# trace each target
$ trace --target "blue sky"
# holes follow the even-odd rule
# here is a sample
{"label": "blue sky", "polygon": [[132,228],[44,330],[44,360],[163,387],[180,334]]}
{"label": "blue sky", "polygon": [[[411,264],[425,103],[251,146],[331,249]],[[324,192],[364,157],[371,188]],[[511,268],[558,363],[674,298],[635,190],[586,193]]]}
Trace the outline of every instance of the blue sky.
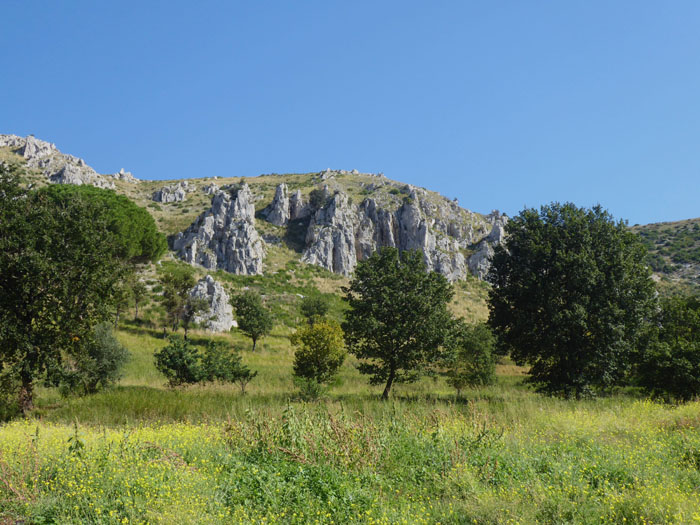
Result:
{"label": "blue sky", "polygon": [[700,2],[602,1],[363,2],[303,1],[272,2],[152,1],[124,2],[4,0],[0,20],[0,52],[2,59],[0,133],[30,134],[56,143],[62,151],[80,156],[102,173],[125,168],[140,178],[151,179],[320,171],[326,167],[384,173],[389,177],[437,191],[476,212],[498,209],[511,215],[556,200],[587,206],[599,203],[632,224],[700,217]]}

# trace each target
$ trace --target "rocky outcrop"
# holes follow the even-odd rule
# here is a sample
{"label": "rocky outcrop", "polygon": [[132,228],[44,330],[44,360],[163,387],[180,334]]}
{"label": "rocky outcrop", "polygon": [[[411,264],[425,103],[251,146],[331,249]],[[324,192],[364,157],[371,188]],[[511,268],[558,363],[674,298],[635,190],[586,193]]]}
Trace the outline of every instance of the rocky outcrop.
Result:
{"label": "rocky outcrop", "polygon": [[114,189],[114,183],[106,176],[100,175],[80,158],[60,152],[54,144],[37,139],[31,135],[24,138],[14,135],[0,135],[0,147],[9,147],[26,160],[28,167],[40,170],[49,182],[60,184],[91,185],[103,188]]}
{"label": "rocky outcrop", "polygon": [[223,286],[209,275],[204,278],[200,279],[194,288],[190,291],[190,296],[197,299],[204,299],[208,305],[208,308],[194,317],[193,321],[211,332],[228,332],[232,327],[236,327],[237,324],[233,317],[233,310],[229,300],[230,299]]}
{"label": "rocky outcrop", "polygon": [[188,183],[188,181],[181,181],[176,184],[165,186],[153,193],[151,199],[156,202],[165,203],[181,202],[186,200],[186,196],[188,192],[195,191],[195,188]]}
{"label": "rocky outcrop", "polygon": [[267,221],[278,226],[283,226],[287,224],[290,219],[290,202],[287,185],[283,183],[277,186],[274,198],[272,202],[262,213]]}
{"label": "rocky outcrop", "polygon": [[315,213],[308,228],[306,238],[306,248],[303,253],[302,260],[308,263],[318,265],[336,273],[347,275],[351,273],[357,262],[357,256],[355,248],[355,233],[357,218],[356,213],[345,194],[338,192],[333,197],[326,205]]}
{"label": "rocky outcrop", "polygon": [[135,178],[131,172],[125,171],[122,167],[119,172],[110,175],[115,179],[125,182],[132,183],[140,183],[139,179]]}
{"label": "rocky outcrop", "polygon": [[209,183],[211,184],[206,185],[202,188],[205,194],[208,195],[213,195],[217,193],[220,189],[218,185],[214,183]]}
{"label": "rocky outcrop", "polygon": [[[393,211],[380,205],[373,198],[367,198],[356,208],[344,193],[336,191],[331,200],[313,214],[306,237],[306,245],[301,259],[311,264],[316,264],[334,272],[349,275],[359,260],[363,260],[382,247],[395,247],[401,250],[421,250],[428,270],[440,272],[452,281],[465,278],[473,264],[473,273],[483,275],[483,267],[487,268],[492,246],[502,241],[504,217],[500,216],[485,220],[479,216],[461,208],[451,201],[430,198],[424,190],[406,186],[406,194],[401,205]],[[476,252],[473,261],[468,262],[462,251],[484,238],[479,247],[486,252]]]}
{"label": "rocky outcrop", "polygon": [[304,203],[303,197],[301,191],[302,190],[298,190],[292,194],[289,200],[289,220],[295,220],[304,218],[310,215],[311,211],[309,205]]}
{"label": "rocky outcrop", "polygon": [[480,241],[476,247],[476,251],[470,257],[468,263],[469,271],[480,279],[485,279],[490,267],[490,261],[494,253],[494,248],[503,242],[505,235],[505,226],[508,220],[507,216],[501,214],[496,209],[485,218],[492,224],[491,231],[484,239]]}
{"label": "rocky outcrop", "polygon": [[211,208],[198,217],[189,228],[172,239],[171,246],[178,256],[191,264],[197,264],[209,269],[222,269],[236,274],[249,275],[262,273],[265,251],[264,244],[255,227],[253,199],[249,187],[243,183],[240,187],[218,192],[213,198]]}

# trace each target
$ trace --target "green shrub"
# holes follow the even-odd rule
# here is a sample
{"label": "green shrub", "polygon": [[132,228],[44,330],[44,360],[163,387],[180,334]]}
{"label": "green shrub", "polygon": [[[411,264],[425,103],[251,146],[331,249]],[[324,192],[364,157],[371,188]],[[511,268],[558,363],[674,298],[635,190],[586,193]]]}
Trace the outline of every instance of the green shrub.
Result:
{"label": "green shrub", "polygon": [[199,353],[195,347],[191,345],[188,341],[181,337],[174,335],[169,337],[169,344],[158,352],[154,354],[156,368],[167,378],[171,387],[187,384],[191,384],[199,382],[203,380],[205,376],[202,366]]}
{"label": "green shrub", "polygon": [[114,334],[110,323],[103,322],[95,326],[92,336],[82,342],[82,348],[66,362],[60,374],[59,385],[62,395],[73,394],[83,395],[94,393],[116,382],[121,376],[121,372],[129,357],[128,350],[118,342]]}
{"label": "green shrub", "polygon": [[295,377],[314,381],[321,384],[329,383],[336,375],[346,356],[344,345],[343,332],[339,324],[332,320],[319,320],[313,324],[300,326],[290,339],[292,345],[296,347],[293,368]]}
{"label": "green shrub", "polygon": [[446,370],[445,374],[447,383],[456,389],[458,397],[464,388],[492,384],[495,380],[495,339],[491,331],[486,324],[467,325],[463,322],[459,322],[455,328],[451,338],[452,353],[446,362]]}
{"label": "green shrub", "polygon": [[243,395],[247,385],[253,378],[257,376],[257,371],[252,371],[242,363],[240,354],[226,347],[226,345],[220,342],[210,341],[205,350],[202,361],[203,380],[210,381],[217,381],[233,383],[237,383],[240,387]]}

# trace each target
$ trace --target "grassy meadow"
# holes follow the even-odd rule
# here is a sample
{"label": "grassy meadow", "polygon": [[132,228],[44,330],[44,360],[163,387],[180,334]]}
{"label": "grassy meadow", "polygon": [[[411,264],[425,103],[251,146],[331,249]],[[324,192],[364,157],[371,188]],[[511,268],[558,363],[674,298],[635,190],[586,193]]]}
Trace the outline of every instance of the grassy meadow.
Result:
{"label": "grassy meadow", "polygon": [[[160,329],[126,322],[117,334],[133,355],[119,386],[90,397],[61,399],[52,389],[40,390],[38,406],[29,419],[7,423],[0,430],[0,523],[526,523],[625,523],[648,524],[700,522],[700,402],[671,407],[624,394],[588,401],[570,401],[539,396],[522,384],[523,370],[509,363],[498,365],[498,383],[457,398],[441,379],[425,378],[415,385],[398,385],[391,402],[379,402],[380,387],[369,387],[348,359],[339,381],[323,400],[310,404],[298,399],[291,378],[292,352],[288,338],[291,328],[280,324],[253,354],[249,342],[237,333],[218,336],[243,350],[244,362],[260,373],[242,396],[238,387],[218,384],[170,390],[153,366],[152,354],[165,343]],[[202,344],[209,335],[194,331],[193,342]]]}

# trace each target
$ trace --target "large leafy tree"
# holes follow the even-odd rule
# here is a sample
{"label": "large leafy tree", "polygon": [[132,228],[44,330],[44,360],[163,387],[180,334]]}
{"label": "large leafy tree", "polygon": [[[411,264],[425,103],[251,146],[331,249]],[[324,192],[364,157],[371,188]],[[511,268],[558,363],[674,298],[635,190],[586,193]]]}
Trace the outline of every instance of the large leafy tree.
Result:
{"label": "large leafy tree", "polygon": [[497,337],[499,350],[504,353],[510,352],[517,363],[530,365],[531,379],[541,391],[579,396],[613,385],[625,377],[630,367],[631,356],[643,326],[654,304],[654,288],[649,269],[644,262],[646,251],[639,238],[599,206],[590,209],[580,208],[570,203],[553,203],[538,210],[526,208],[506,225],[507,241],[495,250],[488,279],[494,285],[489,294],[490,324]]}
{"label": "large leafy tree", "polygon": [[258,340],[271,332],[273,325],[273,321],[272,316],[268,309],[263,305],[262,300],[259,294],[251,290],[248,290],[239,295],[232,297],[230,301],[235,311],[238,328],[245,334],[252,339],[253,345],[252,350],[254,351]]}
{"label": "large leafy tree", "polygon": [[416,380],[420,373],[438,360],[441,355],[441,348],[453,322],[447,306],[453,295],[452,287],[445,277],[435,272],[427,272],[422,253],[415,251],[400,252],[394,248],[384,248],[358,264],[349,286],[343,290],[349,307],[343,327],[350,352],[360,359],[359,371],[369,375],[371,384],[384,384],[383,398],[387,400],[394,382],[410,382]]}
{"label": "large leafy tree", "polygon": [[665,297],[650,327],[649,342],[641,352],[637,374],[639,384],[648,392],[654,395],[661,395],[683,400],[687,400],[700,395],[700,297]]}
{"label": "large leafy tree", "polygon": [[18,403],[24,412],[32,407],[34,381],[46,372],[61,367],[64,355],[81,355],[89,350],[86,344],[96,324],[107,319],[111,314],[116,287],[128,270],[127,260],[141,257],[137,249],[125,251],[124,237],[114,227],[115,221],[110,209],[113,191],[99,190],[105,198],[91,198],[90,192],[57,192],[52,188],[30,191],[23,189],[16,169],[0,164],[0,362],[4,373],[15,377],[20,386]]}

